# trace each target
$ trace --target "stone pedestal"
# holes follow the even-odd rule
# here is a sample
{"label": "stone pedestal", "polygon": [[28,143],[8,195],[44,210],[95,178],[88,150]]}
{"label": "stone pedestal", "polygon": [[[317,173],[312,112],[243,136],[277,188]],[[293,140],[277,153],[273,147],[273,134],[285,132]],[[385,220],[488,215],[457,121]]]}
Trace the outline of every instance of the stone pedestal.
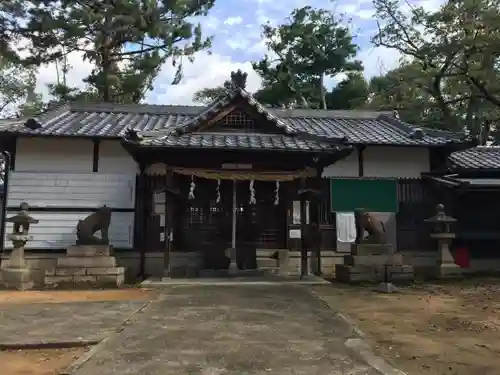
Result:
{"label": "stone pedestal", "polygon": [[238,269],[236,261],[236,249],[234,248],[229,248],[228,250],[227,248],[227,253],[230,260],[230,263],[228,269],[228,274],[230,275],[234,275],[238,273]]}
{"label": "stone pedestal", "polygon": [[414,277],[413,267],[410,265],[404,265],[402,255],[397,253],[391,253],[390,245],[358,244],[351,245],[351,254],[344,256],[344,263],[335,265],[335,276],[337,280],[345,282],[353,282],[360,281],[373,282],[382,281],[384,278],[386,267],[390,280],[412,281]]}
{"label": "stone pedestal", "polygon": [[8,267],[2,270],[2,281],[4,285],[7,289],[27,290],[32,289],[34,284],[31,280],[30,274],[30,270],[26,268],[10,268]]}
{"label": "stone pedestal", "polygon": [[281,249],[279,250],[278,251],[278,257],[277,261],[279,273],[280,275],[284,275],[286,276],[290,274],[289,263],[289,258],[290,254],[288,249]]}
{"label": "stone pedestal", "polygon": [[113,285],[117,287],[121,286],[124,282],[125,276],[125,271],[124,267],[117,267],[116,258],[111,255],[110,246],[104,245],[76,245],[68,248],[65,256],[58,257],[55,269],[46,269],[45,280],[45,285],[71,284],[88,283],[95,285]]}
{"label": "stone pedestal", "polygon": [[436,276],[440,278],[455,277],[462,275],[462,269],[456,264],[454,259],[451,253],[449,241],[445,240],[438,240],[438,250],[437,259]]}
{"label": "stone pedestal", "polygon": [[32,236],[21,234],[10,234],[6,237],[13,242],[14,248],[11,253],[6,267],[1,270],[2,276],[2,282],[7,289],[25,290],[32,289],[34,284],[30,276],[30,271],[26,264],[24,256],[24,246],[26,242],[32,239]]}

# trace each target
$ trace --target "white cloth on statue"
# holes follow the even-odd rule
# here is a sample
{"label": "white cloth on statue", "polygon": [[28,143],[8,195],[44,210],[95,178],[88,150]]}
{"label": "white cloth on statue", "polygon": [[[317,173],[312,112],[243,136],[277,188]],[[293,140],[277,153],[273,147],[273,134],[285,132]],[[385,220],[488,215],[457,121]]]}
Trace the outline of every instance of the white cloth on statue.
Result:
{"label": "white cloth on statue", "polygon": [[355,217],[354,212],[336,212],[337,241],[347,243],[351,243],[355,242],[356,236],[356,232]]}

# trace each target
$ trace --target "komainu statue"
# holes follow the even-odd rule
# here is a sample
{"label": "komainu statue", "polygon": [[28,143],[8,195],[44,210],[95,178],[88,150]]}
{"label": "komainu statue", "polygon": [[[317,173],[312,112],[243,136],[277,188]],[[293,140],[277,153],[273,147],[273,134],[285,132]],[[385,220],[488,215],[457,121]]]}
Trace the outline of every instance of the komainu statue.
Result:
{"label": "komainu statue", "polygon": [[[386,234],[384,226],[382,222],[375,219],[371,213],[367,212],[363,209],[356,209],[355,212],[356,236],[355,244],[386,244],[387,242]],[[365,231],[368,233],[368,236],[364,239]]]}
{"label": "komainu statue", "polygon": [[[109,245],[109,239],[108,235],[111,218],[111,208],[104,206],[98,209],[98,211],[91,214],[83,220],[79,220],[76,228],[77,230],[77,245]],[[95,237],[94,235],[97,231],[101,231],[101,238]]]}

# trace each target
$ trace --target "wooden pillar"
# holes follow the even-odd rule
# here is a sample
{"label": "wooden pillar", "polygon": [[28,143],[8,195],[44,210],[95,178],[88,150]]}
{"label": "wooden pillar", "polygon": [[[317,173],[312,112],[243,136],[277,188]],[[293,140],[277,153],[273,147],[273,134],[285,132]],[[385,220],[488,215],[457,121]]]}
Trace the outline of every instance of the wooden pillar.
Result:
{"label": "wooden pillar", "polygon": [[171,240],[171,219],[172,215],[171,210],[171,197],[168,192],[171,185],[171,171],[167,171],[165,175],[165,187],[164,218],[164,236],[165,240],[164,257],[164,277],[170,277],[170,262]]}
{"label": "wooden pillar", "polygon": [[323,193],[322,184],[322,177],[323,168],[317,167],[316,169],[315,186],[316,193],[313,198],[313,202],[311,202],[315,208],[315,213],[311,218],[311,223],[313,223],[314,232],[312,234],[314,240],[313,243],[315,258],[316,262],[315,267],[315,275],[322,275],[321,260],[321,234],[319,218],[319,214],[321,203],[322,191]]}
{"label": "wooden pillar", "polygon": [[306,179],[302,177],[300,184],[300,189],[301,193],[299,197],[300,197],[300,214],[301,236],[301,264],[300,277],[303,278],[309,276],[307,253],[306,234],[307,227],[306,216],[306,212],[307,208],[306,203],[306,195],[302,193],[306,187]]}
{"label": "wooden pillar", "polygon": [[358,175],[359,177],[363,177],[364,175],[364,151],[366,148],[367,147],[363,145],[359,145],[358,147],[357,145],[358,163]]}
{"label": "wooden pillar", "polygon": [[147,189],[145,169],[147,165],[141,164],[140,169],[139,181],[141,181],[140,186],[140,197],[142,204],[139,215],[140,217],[140,225],[138,230],[141,240],[139,241],[140,247],[140,261],[139,278],[144,280],[145,276],[145,267],[146,257],[145,259],[147,241],[146,240],[147,232],[146,234],[147,229],[145,224],[147,219],[148,213],[148,205],[146,204],[148,197],[144,196],[149,193],[149,189]]}
{"label": "wooden pillar", "polygon": [[95,173],[99,171],[99,167],[100,147],[100,140],[98,139],[94,139],[93,142],[93,173]]}

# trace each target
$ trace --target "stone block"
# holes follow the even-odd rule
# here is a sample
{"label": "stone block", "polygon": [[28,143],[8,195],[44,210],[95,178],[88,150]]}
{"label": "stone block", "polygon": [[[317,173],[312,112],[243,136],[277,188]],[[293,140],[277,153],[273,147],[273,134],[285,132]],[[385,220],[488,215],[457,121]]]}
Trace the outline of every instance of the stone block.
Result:
{"label": "stone block", "polygon": [[289,252],[286,248],[285,250],[278,250],[278,257],[277,261],[279,269],[279,273],[283,275],[286,275],[290,273],[290,269]]}
{"label": "stone block", "polygon": [[335,276],[337,280],[345,282],[354,282],[367,281],[372,282],[377,281],[377,277],[376,273],[372,272],[352,272],[354,271],[352,267],[342,265],[338,265],[335,270]]}
{"label": "stone block", "polygon": [[86,270],[86,274],[89,275],[117,275],[124,274],[125,272],[125,268],[123,267],[97,267],[93,268],[87,268]]}
{"label": "stone block", "polygon": [[33,288],[34,284],[31,279],[30,270],[26,268],[4,268],[1,272],[2,282],[7,289],[27,290]]}
{"label": "stone block", "polygon": [[86,276],[79,275],[75,275],[74,277],[73,275],[73,282],[76,283],[95,283],[97,280],[96,276],[90,276],[86,275]]}
{"label": "stone block", "polygon": [[461,276],[463,275],[463,270],[458,265],[449,263],[447,264],[442,264],[437,267],[436,272],[436,276],[439,278],[451,278]]}
{"label": "stone block", "polygon": [[104,284],[113,284],[117,286],[117,287],[122,286],[125,280],[123,273],[122,275],[103,275],[95,276],[96,278],[97,283]]}
{"label": "stone block", "polygon": [[45,270],[45,276],[55,276],[56,274],[56,268],[50,268]]}
{"label": "stone block", "polygon": [[109,256],[82,257],[71,257],[68,256],[64,257],[59,257],[57,261],[57,268],[90,268],[99,267],[103,268],[110,267],[116,267],[116,261],[115,257]]}
{"label": "stone block", "polygon": [[385,264],[389,261],[396,265],[399,265],[403,263],[403,258],[401,254],[393,254],[390,260],[386,254],[382,255],[348,255],[344,256],[344,264],[353,266],[358,265],[366,265],[381,266]]}
{"label": "stone block", "polygon": [[373,255],[377,255],[388,254],[390,250],[390,245],[386,244],[351,244],[351,254],[354,255],[366,256]]}
{"label": "stone block", "polygon": [[67,257],[89,257],[100,256],[110,256],[110,245],[74,245],[67,248]]}
{"label": "stone block", "polygon": [[399,281],[410,281],[414,280],[414,274],[412,273],[395,273],[390,275],[390,280]]}
{"label": "stone block", "polygon": [[85,275],[86,273],[86,268],[56,268],[55,275],[58,276],[68,276],[81,275]]}
{"label": "stone block", "polygon": [[73,276],[69,275],[65,276],[46,276],[45,279],[45,284],[48,285],[56,285],[60,283],[73,283]]}

